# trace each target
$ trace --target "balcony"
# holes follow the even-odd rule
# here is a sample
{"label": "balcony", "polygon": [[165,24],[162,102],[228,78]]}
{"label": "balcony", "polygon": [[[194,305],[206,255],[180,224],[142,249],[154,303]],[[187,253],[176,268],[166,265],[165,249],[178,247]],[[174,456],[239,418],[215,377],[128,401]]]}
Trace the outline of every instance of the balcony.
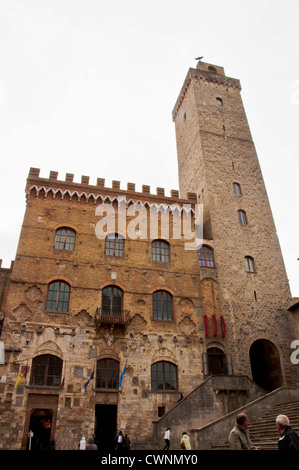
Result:
{"label": "balcony", "polygon": [[131,312],[128,310],[114,309],[104,308],[106,307],[101,307],[96,309],[95,319],[96,325],[99,326],[103,324],[107,325],[116,326],[114,325],[124,326],[128,325],[131,320],[129,313]]}

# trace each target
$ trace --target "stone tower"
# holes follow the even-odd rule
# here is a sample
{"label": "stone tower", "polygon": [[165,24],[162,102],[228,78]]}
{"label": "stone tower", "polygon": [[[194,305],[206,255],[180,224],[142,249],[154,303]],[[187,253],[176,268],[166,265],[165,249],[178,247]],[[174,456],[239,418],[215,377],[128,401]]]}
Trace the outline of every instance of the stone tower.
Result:
{"label": "stone tower", "polygon": [[290,333],[288,329],[286,309],[291,296],[281,251],[259,163],[240,94],[241,88],[239,80],[227,77],[223,68],[199,61],[196,68],[190,68],[173,111],[176,132],[180,193],[182,198],[189,191],[196,193],[199,203],[203,203],[204,219],[204,251],[207,247],[213,255],[214,267],[208,275],[215,282],[215,296],[219,299],[221,312],[226,320],[226,339],[216,346],[226,354],[231,354],[233,374],[245,374],[251,377],[264,388],[270,390],[290,381]]}

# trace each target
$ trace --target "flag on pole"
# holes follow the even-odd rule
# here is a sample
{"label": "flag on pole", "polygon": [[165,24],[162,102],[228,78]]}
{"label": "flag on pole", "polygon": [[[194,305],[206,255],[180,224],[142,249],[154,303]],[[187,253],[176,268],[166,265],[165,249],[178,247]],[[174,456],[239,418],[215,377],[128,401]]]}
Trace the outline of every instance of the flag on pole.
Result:
{"label": "flag on pole", "polygon": [[28,362],[25,367],[24,367],[19,375],[15,384],[15,387],[24,379],[26,378],[28,370]]}
{"label": "flag on pole", "polygon": [[119,387],[123,386],[122,385],[123,378],[126,370],[127,365],[127,361],[122,372],[120,376]]}
{"label": "flag on pole", "polygon": [[90,377],[86,383],[85,382],[84,387],[85,391],[86,391],[88,384],[89,386],[90,381],[94,379],[94,369],[93,372],[92,372]]}
{"label": "flag on pole", "polygon": [[63,369],[63,373],[62,378],[60,385],[60,389],[62,389],[64,387],[65,381],[65,373],[66,365],[64,361],[63,367],[64,365]]}

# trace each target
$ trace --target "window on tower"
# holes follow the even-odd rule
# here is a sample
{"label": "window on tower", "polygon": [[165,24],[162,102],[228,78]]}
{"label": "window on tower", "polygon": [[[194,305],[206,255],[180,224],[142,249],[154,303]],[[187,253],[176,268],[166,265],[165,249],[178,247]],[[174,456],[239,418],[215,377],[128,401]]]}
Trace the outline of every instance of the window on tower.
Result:
{"label": "window on tower", "polygon": [[169,262],[170,260],[170,248],[169,243],[163,240],[154,240],[152,243],[152,261]]}
{"label": "window on tower", "polygon": [[243,225],[247,225],[247,219],[246,212],[242,210],[238,210],[238,215],[240,224]]}
{"label": "window on tower", "polygon": [[223,106],[223,99],[220,97],[216,97],[216,101],[219,106]]}
{"label": "window on tower", "polygon": [[67,227],[61,227],[63,228],[59,228],[56,232],[54,246],[55,249],[74,250],[75,240],[76,235],[75,231]]}
{"label": "window on tower", "polygon": [[253,273],[255,272],[255,268],[254,259],[252,257],[248,256],[247,256],[244,258],[245,262],[245,267],[247,272]]}
{"label": "window on tower", "polygon": [[116,233],[115,235],[114,233],[106,236],[105,245],[105,255],[107,255],[119,257],[123,257],[124,255],[124,239],[121,235]]}
{"label": "window on tower", "polygon": [[242,195],[241,188],[240,184],[236,182],[234,182],[233,185],[233,190],[235,195]]}
{"label": "window on tower", "polygon": [[214,268],[215,266],[214,258],[213,253],[213,249],[205,245],[202,245],[198,250],[198,254],[199,266],[204,267]]}

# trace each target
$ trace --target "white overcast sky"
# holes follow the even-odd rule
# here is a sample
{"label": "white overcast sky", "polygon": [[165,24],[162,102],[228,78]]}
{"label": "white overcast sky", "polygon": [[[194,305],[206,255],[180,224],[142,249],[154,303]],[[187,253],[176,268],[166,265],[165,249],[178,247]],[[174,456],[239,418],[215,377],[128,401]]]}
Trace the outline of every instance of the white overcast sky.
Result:
{"label": "white overcast sky", "polygon": [[196,67],[195,56],[204,55],[204,61],[224,67],[227,75],[241,80],[242,96],[266,185],[283,253],[293,296],[299,296],[298,198],[299,58],[299,0],[214,0],[210,2],[206,0],[0,0],[0,257],[5,268],[14,259],[25,208],[25,186],[30,166],[40,168],[42,177],[48,177],[50,170],[59,171],[59,179],[64,179],[67,172],[75,174],[75,181],[80,182],[82,174],[90,176],[90,183],[95,185],[97,177],[105,178],[109,188],[113,179],[121,181],[121,188],[126,188],[127,182],[134,182],[139,192],[143,184],[149,184],[153,193],[159,185],[169,194],[171,189],[178,189],[175,131],[171,113],[189,67]]}

